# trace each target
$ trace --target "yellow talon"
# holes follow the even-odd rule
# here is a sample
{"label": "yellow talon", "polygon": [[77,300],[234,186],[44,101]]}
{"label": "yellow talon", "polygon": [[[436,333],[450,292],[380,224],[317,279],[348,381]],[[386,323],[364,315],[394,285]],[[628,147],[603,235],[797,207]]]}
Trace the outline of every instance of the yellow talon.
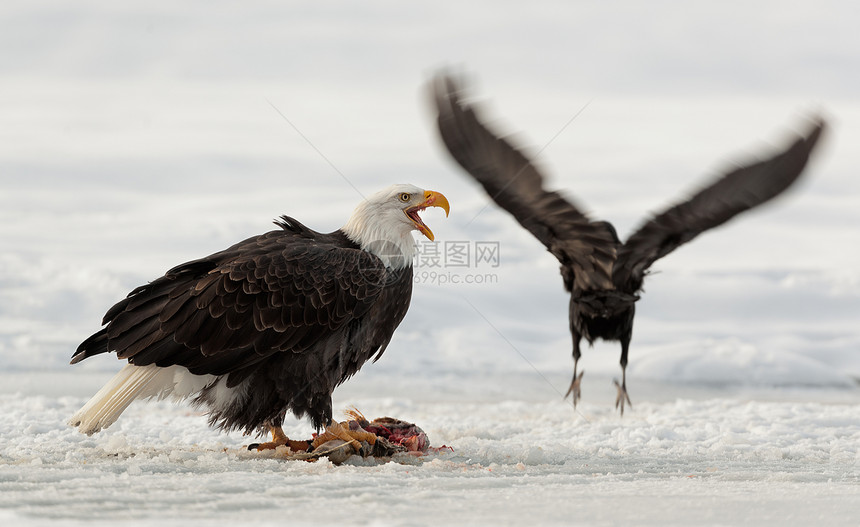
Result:
{"label": "yellow talon", "polygon": [[373,445],[376,443],[377,436],[360,428],[352,430],[349,425],[350,421],[332,422],[323,433],[317,436],[312,443],[312,447],[316,448],[329,441],[335,439],[339,439],[349,444],[358,451],[360,447],[359,442],[363,441]]}
{"label": "yellow talon", "polygon": [[290,440],[280,426],[271,426],[270,424],[269,429],[272,435],[272,441],[258,444],[250,445],[248,449],[255,449],[259,451],[266,450],[274,450],[281,446],[288,446],[293,451],[306,451],[309,447],[309,441],[296,441]]}

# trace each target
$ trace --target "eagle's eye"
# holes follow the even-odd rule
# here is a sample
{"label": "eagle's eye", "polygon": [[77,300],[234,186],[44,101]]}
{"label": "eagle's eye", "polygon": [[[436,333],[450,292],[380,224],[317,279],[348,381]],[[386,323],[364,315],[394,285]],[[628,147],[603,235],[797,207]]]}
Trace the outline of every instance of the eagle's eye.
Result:
{"label": "eagle's eye", "polygon": [[411,195],[408,193],[402,193],[399,195],[399,199],[403,202],[407,202],[411,199]]}

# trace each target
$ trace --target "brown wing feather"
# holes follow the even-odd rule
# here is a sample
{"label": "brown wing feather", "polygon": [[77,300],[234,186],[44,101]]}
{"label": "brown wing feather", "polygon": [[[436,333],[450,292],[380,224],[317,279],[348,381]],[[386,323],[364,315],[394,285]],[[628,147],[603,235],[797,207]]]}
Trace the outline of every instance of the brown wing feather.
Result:
{"label": "brown wing feather", "polygon": [[434,85],[435,104],[438,112],[437,123],[442,140],[454,160],[482,185],[491,198],[501,207],[511,213],[518,222],[544,244],[563,266],[573,270],[574,278],[582,289],[611,288],[611,269],[615,254],[615,241],[603,223],[591,223],[584,213],[557,192],[543,190],[544,178],[529,157],[511,143],[488,128],[481,120],[476,109],[461,100],[459,86],[450,76],[436,78]]}
{"label": "brown wing feather", "polygon": [[312,231],[294,232],[286,228],[246,240],[226,250],[172,269],[162,277],[136,290],[109,310],[105,318],[106,328],[83,343],[73,359],[73,363],[99,352],[116,351],[119,358],[126,358],[137,364],[184,365],[196,373],[226,374],[255,363],[276,352],[300,353],[351,321],[364,315],[385,284],[386,269],[380,260],[335,236],[316,233]]}
{"label": "brown wing feather", "polygon": [[634,291],[640,288],[644,273],[652,263],[703,232],[724,223],[738,214],[766,202],[782,192],[799,178],[825,126],[824,121],[819,119],[814,122],[808,133],[796,140],[783,151],[773,157],[735,169],[724,175],[686,201],[671,207],[652,218],[631,235],[619,251],[615,272],[615,283],[625,290]]}

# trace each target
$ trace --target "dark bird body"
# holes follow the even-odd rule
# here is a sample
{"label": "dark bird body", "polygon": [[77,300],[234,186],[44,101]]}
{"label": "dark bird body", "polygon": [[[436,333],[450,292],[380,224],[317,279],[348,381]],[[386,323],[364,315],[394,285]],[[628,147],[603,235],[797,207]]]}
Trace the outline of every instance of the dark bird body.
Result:
{"label": "dark bird body", "polygon": [[772,157],[737,167],[713,181],[689,198],[651,217],[622,244],[613,226],[606,221],[592,221],[576,206],[558,192],[543,190],[544,179],[529,157],[508,139],[501,137],[484,124],[477,109],[461,100],[461,89],[451,77],[438,77],[434,84],[435,105],[438,112],[438,126],[443,143],[455,161],[484,187],[489,196],[546,246],[559,261],[565,288],[570,294],[569,317],[574,363],[574,374],[568,394],[573,394],[574,405],[579,399],[582,373],[577,374],[582,337],[591,343],[598,339],[620,342],[622,377],[616,402],[623,415],[625,402],[629,404],[626,387],[626,369],[635,313],[635,303],[639,298],[645,276],[653,263],[703,232],[724,223],[739,213],[754,207],[780,194],[800,176],[824,127],[823,121],[817,119],[806,134]]}
{"label": "dark bird body", "polygon": [[277,223],[282,229],[252,237],[215,254],[174,267],[161,277],[136,289],[106,312],[102,329],[84,341],[72,358],[72,364],[95,355],[112,352],[129,363],[69,421],[88,435],[110,425],[134,399],[152,397],[193,398],[194,403],[208,410],[210,424],[225,430],[241,429],[248,434],[269,428],[278,439],[286,412],[309,417],[316,430],[325,427],[332,419],[332,392],[368,361],[379,359],[409,308],[413,281],[411,230],[418,230],[432,239],[432,234],[417,214],[428,207],[449,208],[445,196],[409,185],[395,185],[362,201],[344,227],[329,234],[319,233],[286,216]]}
{"label": "dark bird body", "polygon": [[[358,371],[362,364],[383,351],[408,309],[412,290],[412,266],[397,270],[387,269],[378,258],[362,250],[339,230],[327,235],[314,231],[285,216],[281,230],[250,238],[216,254],[172,268],[163,277],[136,289],[109,310],[102,321],[107,326],[81,344],[72,362],[117,349],[117,357],[137,366],[183,366],[193,375],[225,376],[224,387],[233,388],[246,383],[255,394],[226,406],[215,405],[210,421],[223,428],[253,432],[263,423],[281,426],[286,407],[298,417],[308,415],[316,428],[324,427],[332,419],[331,391]],[[196,395],[197,403],[215,403],[218,384],[213,382]]]}

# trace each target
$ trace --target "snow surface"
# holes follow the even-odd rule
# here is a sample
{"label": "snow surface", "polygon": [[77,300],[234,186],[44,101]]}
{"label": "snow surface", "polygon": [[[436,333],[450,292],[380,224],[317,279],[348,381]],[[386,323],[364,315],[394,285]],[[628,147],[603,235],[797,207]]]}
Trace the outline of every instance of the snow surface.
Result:
{"label": "snow surface", "polygon": [[[449,445],[454,450],[403,463],[374,464],[355,458],[345,466],[282,460],[243,449],[250,439],[209,430],[202,415],[171,403],[134,404],[112,428],[89,438],[62,424],[85,398],[20,391],[0,396],[7,417],[0,426],[0,509],[13,525],[117,523],[182,525],[193,524],[329,525],[334,524],[404,525],[427,524],[515,525],[534,520],[541,524],[697,524],[752,525],[801,524],[854,525],[860,508],[860,427],[857,390],[819,393],[779,391],[748,398],[698,392],[667,401],[640,386],[634,409],[620,419],[603,396],[573,409],[532,377],[502,379],[523,387],[510,398],[486,396],[489,386],[471,386],[465,395],[436,398],[436,391],[395,383],[380,390],[381,379],[363,375],[340,392],[336,405],[355,404],[369,415],[394,415],[420,423],[436,446]],[[291,420],[284,429],[293,437],[307,437],[308,424]],[[82,383],[73,373],[63,373],[49,379],[54,391],[65,383]]]}
{"label": "snow surface", "polygon": [[[860,392],[860,187],[856,175],[860,160],[860,5],[834,1],[779,3],[767,1],[681,6],[673,2],[407,3],[372,1],[333,10],[315,2],[177,2],[5,2],[0,9],[0,336],[0,521],[9,525],[117,524],[354,524],[799,524],[856,525],[860,516]],[[63,425],[66,419],[120,367],[108,356],[66,365],[77,343],[97,329],[104,311],[127,292],[178,263],[199,257],[271,228],[271,219],[289,213],[317,230],[337,229],[360,198],[393,182],[406,182],[444,192],[453,206],[450,219],[431,209],[423,215],[440,242],[499,242],[499,266],[471,261],[467,267],[418,265],[413,306],[382,360],[367,367],[336,393],[336,406],[415,421],[450,451],[411,465],[345,466],[288,462],[241,451],[251,438],[209,430],[205,418],[183,405],[135,403],[111,429],[89,438]],[[476,97],[539,155],[554,188],[564,188],[595,215],[613,221],[623,238],[643,219],[729,163],[774,148],[813,111],[828,116],[831,132],[805,179],[784,197],[700,238],[657,263],[638,307],[627,380],[634,406],[620,419],[612,407],[619,349],[611,343],[584,350],[583,401],[577,412],[562,400],[572,368],[565,297],[553,258],[462,175],[440,148],[428,109],[425,83],[438,66],[452,66],[474,76]],[[307,422],[290,421],[287,432],[300,438],[310,433]]]}

